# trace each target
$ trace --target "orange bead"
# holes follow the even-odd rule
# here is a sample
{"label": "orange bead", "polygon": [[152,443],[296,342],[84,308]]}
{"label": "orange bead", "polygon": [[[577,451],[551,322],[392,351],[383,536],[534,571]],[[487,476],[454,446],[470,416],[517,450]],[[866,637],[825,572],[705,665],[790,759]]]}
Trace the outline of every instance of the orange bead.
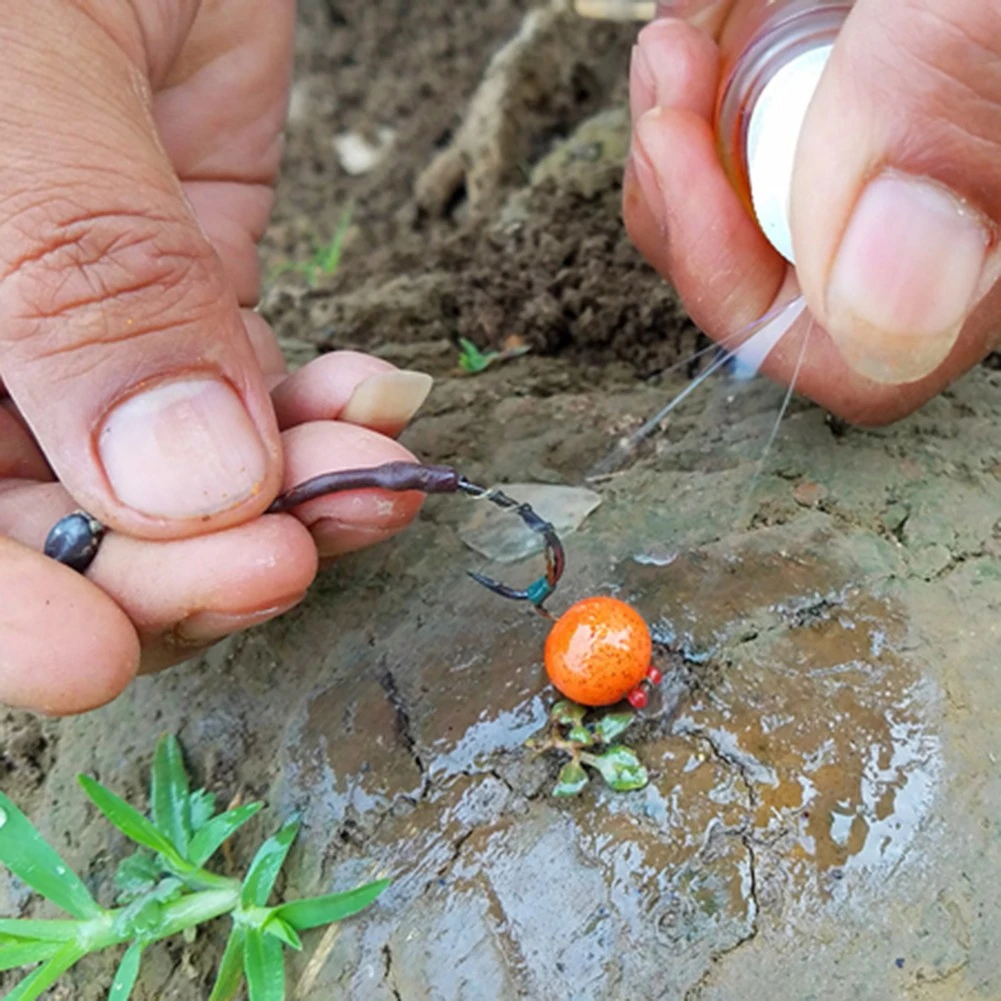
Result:
{"label": "orange bead", "polygon": [[608,597],[591,597],[575,603],[553,625],[545,643],[545,666],[551,682],[567,698],[579,704],[594,707],[611,705],[621,700],[644,679],[651,662],[652,642],[649,628],[638,612],[624,602]]}

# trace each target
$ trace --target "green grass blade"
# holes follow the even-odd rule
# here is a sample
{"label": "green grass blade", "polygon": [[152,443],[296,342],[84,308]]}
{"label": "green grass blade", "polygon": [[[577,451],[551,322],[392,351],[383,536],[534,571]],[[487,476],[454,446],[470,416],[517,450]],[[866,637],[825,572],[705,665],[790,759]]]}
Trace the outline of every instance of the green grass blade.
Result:
{"label": "green grass blade", "polygon": [[7,796],[0,794],[0,862],[27,885],[56,904],[65,911],[79,918],[98,917],[103,912],[79,877],[71,870],[25,816]]}
{"label": "green grass blade", "polygon": [[235,926],[232,931],[227,942],[213,989],[208,1001],[230,1001],[238,989],[243,978],[246,933],[243,928]]}
{"label": "green grass blade", "polygon": [[173,734],[168,734],[159,740],[155,750],[152,770],[150,796],[152,820],[157,829],[167,837],[181,856],[186,856],[191,832],[188,779],[179,743]]}
{"label": "green grass blade", "polygon": [[329,245],[323,249],[320,265],[326,275],[333,275],[338,269],[345,241],[349,231],[354,211],[354,204],[349,204],[342,215],[334,235]]}
{"label": "green grass blade", "polygon": [[34,1001],[51,986],[84,955],[84,951],[74,944],[67,944],[48,960],[25,978],[5,997],[2,1001]]}
{"label": "green grass blade", "polygon": [[289,902],[276,908],[274,913],[299,932],[342,920],[355,914],[366,908],[380,896],[390,884],[390,880],[380,880],[362,886],[350,891]]}
{"label": "green grass blade", "polygon": [[62,948],[61,943],[50,941],[17,940],[0,945],[0,972],[31,965],[48,959]]}
{"label": "green grass blade", "polygon": [[12,919],[0,919],[0,938],[7,936],[23,939],[45,941],[63,942],[75,939],[79,932],[79,922],[70,920],[26,919]]}
{"label": "green grass blade", "polygon": [[285,977],[283,945],[276,937],[262,933],[259,929],[253,928],[247,931],[245,946],[244,969],[248,986],[249,1001],[285,1001]]}
{"label": "green grass blade", "polygon": [[277,833],[262,844],[254,858],[244,881],[241,897],[241,902],[244,907],[264,907],[273,888],[275,881],[298,831],[300,821],[298,817],[292,817],[282,826]]}
{"label": "green grass blade", "polygon": [[105,817],[128,837],[137,843],[163,855],[171,861],[183,865],[183,861],[165,835],[160,832],[151,822],[128,803],[87,775],[79,775],[78,779],[84,791]]}
{"label": "green grass blade", "polygon": [[127,1001],[131,994],[137,980],[144,946],[141,942],[134,942],[126,951],[118,968],[108,995],[108,1001]]}
{"label": "green grass blade", "polygon": [[190,843],[188,857],[197,866],[203,866],[220,846],[261,809],[262,803],[251,803],[228,811],[210,820],[195,834]]}
{"label": "green grass blade", "polygon": [[297,951],[302,951],[302,942],[294,928],[274,913],[262,926],[262,930],[266,933],[274,936],[291,948]]}

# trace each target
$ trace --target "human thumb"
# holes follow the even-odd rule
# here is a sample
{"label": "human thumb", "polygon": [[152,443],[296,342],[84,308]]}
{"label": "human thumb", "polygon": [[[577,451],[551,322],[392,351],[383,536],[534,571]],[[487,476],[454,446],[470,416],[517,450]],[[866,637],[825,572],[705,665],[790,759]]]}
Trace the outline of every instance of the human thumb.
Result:
{"label": "human thumb", "polygon": [[1001,4],[976,0],[858,0],[843,27],[808,113],[797,150],[791,202],[791,220],[798,273],[807,301],[850,366],[864,377],[883,384],[911,383],[941,369],[957,374],[975,364],[988,349],[1001,311],[1001,302],[989,294],[999,274],[995,224],[1001,220]]}
{"label": "human thumb", "polygon": [[[131,2],[114,0],[97,4],[68,0],[11,0],[0,26],[0,91],[6,96],[0,123],[0,378],[34,433],[55,472],[79,504],[114,528],[149,537],[176,537],[245,520],[265,508],[281,483],[280,439],[266,388],[221,261],[200,227],[155,132],[146,66],[154,59]],[[161,39],[163,52],[178,51],[197,4],[183,0],[165,12],[157,31],[177,36]]]}

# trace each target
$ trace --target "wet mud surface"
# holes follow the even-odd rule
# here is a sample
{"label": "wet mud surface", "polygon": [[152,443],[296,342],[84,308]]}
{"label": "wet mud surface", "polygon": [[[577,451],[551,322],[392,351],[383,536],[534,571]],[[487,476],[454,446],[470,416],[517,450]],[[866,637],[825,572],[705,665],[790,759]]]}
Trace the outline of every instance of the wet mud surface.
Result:
{"label": "wet mud surface", "polygon": [[[305,817],[282,893],[328,892],[386,872],[395,883],[371,911],[328,932],[312,932],[290,968],[290,998],[365,1001],[586,1001],[629,997],[681,1001],[999,998],[1000,913],[994,886],[1001,867],[1001,677],[997,669],[1001,568],[1001,374],[982,369],[893,429],[843,432],[807,403],[796,403],[764,465],[757,462],[783,393],[769,384],[718,385],[694,396],[622,473],[590,484],[602,503],[567,541],[569,572],[552,610],[592,593],[629,599],[653,626],[664,682],[630,740],[652,777],[645,790],[616,795],[592,783],[577,801],[550,797],[559,762],[524,748],[554,700],[541,664],[545,622],[470,585],[463,570],[485,565],[458,537],[473,512],[457,498],[430,498],[414,528],[380,550],[347,558],[321,576],[305,605],[177,670],[140,681],[112,707],[59,724],[10,714],[0,720],[0,781],[106,899],[109,872],[126,847],[82,802],[74,776],[84,769],[141,802],[155,736],[175,729],[199,781],[222,796],[264,797],[271,806],[234,841],[237,861],[293,809]],[[271,282],[265,303],[294,359],[331,346],[364,347],[439,377],[426,408],[403,439],[422,458],[452,462],[482,480],[579,484],[594,463],[686,383],[684,372],[648,377],[691,352],[697,340],[669,291],[629,250],[616,210],[627,131],[622,99],[630,29],[581,24],[541,6],[526,29],[527,3],[369,5],[363,12],[332,2],[305,6],[286,178],[265,257],[268,268],[308,256],[312,234],[332,231],[349,197],[357,208],[341,271],[310,286],[292,273]],[[204,998],[226,929],[211,927],[195,942],[152,949],[138,998]],[[498,49],[517,36],[529,47],[501,64],[515,67],[503,106],[530,109],[528,132],[476,143],[461,123]],[[454,374],[457,335],[487,346],[516,333],[536,351],[472,379]],[[396,151],[358,177],[339,166],[332,140],[352,129],[374,144],[392,128]],[[85,964],[57,998],[99,999],[114,958]],[[32,907],[20,886],[0,874],[0,911]],[[465,143],[459,160],[441,158],[457,136]],[[530,580],[537,566],[502,568]]]}

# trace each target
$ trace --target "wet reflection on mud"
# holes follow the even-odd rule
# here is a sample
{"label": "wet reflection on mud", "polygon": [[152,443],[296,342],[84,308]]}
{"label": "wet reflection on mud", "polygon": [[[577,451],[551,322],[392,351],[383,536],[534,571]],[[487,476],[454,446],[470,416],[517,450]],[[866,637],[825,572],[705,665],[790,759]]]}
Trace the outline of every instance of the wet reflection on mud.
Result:
{"label": "wet reflection on mud", "polygon": [[[353,817],[372,835],[363,845],[368,859],[396,877],[386,903],[398,919],[382,929],[391,952],[411,965],[392,964],[399,996],[463,998],[467,975],[539,998],[595,997],[611,983],[643,983],[667,996],[702,977],[713,957],[753,937],[763,919],[780,925],[893,873],[928,814],[940,780],[941,751],[932,716],[936,694],[907,649],[908,621],[877,583],[831,551],[826,536],[808,531],[754,533],[737,553],[724,547],[670,559],[629,560],[621,566],[620,595],[634,603],[672,644],[661,656],[677,698],[657,699],[632,742],[652,775],[648,788],[623,796],[592,785],[577,802],[549,798],[556,762],[532,760],[522,743],[543,724],[551,693],[542,689],[539,658],[544,632],[533,618],[496,628],[492,647],[468,631],[454,640],[399,634],[381,662],[393,685],[366,676],[317,696],[289,748],[306,781],[326,777],[331,822]],[[669,949],[670,967],[650,980],[649,949]],[[463,960],[443,969],[429,927]],[[360,726],[375,732],[374,742],[351,742],[348,730]]]}
{"label": "wet reflection on mud", "polygon": [[[900,859],[929,808],[940,771],[940,745],[928,719],[934,693],[905,653],[907,623],[891,601],[852,583],[848,572],[826,556],[824,539],[817,536],[795,550],[767,548],[759,537],[739,553],[700,554],[664,571],[658,586],[666,594],[661,617],[691,623],[697,618],[699,637],[711,636],[715,653],[707,667],[691,666],[694,678],[704,684],[680,709],[671,730],[688,739],[739,778],[746,792],[748,813],[743,835],[781,853],[789,877],[801,890],[820,891],[854,870],[890,867]],[[679,787],[664,786],[666,796],[675,799],[707,765],[701,761],[678,770],[665,762],[668,781],[673,771]],[[693,831],[682,813],[678,819],[689,840]],[[718,779],[711,775],[712,792],[719,788]]]}

